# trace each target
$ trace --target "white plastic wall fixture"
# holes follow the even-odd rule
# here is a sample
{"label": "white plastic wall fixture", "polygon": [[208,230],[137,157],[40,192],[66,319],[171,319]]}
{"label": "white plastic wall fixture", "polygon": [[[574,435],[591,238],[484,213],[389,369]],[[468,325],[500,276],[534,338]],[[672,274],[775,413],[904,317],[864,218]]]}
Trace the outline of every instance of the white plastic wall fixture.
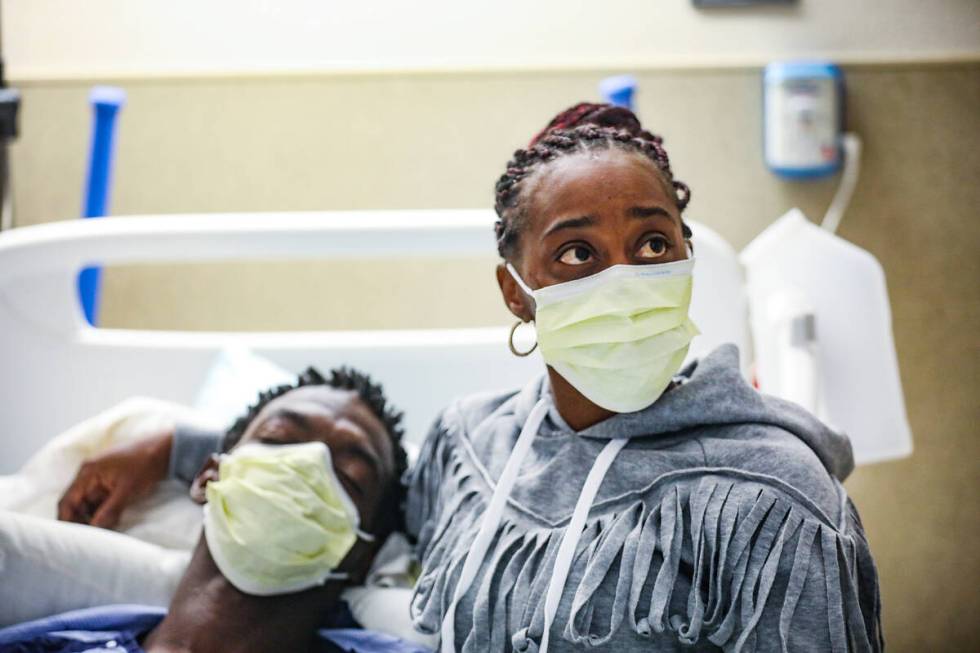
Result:
{"label": "white plastic wall fixture", "polygon": [[[226,346],[243,346],[297,373],[310,364],[323,369],[347,363],[365,370],[382,381],[393,403],[405,411],[408,439],[417,443],[424,437],[435,416],[455,397],[471,393],[520,387],[544,369],[538,355],[517,359],[506,350],[508,327],[414,330],[318,332],[176,332],[90,328],[82,318],[75,285],[77,272],[86,265],[219,261],[363,258],[389,255],[467,257],[493,254],[493,212],[482,210],[397,211],[190,215],[67,221],[17,229],[0,234],[0,474],[14,470],[40,445],[71,425],[131,396],[142,395],[191,404],[216,353]],[[735,252],[710,228],[694,224],[697,259],[692,311],[702,330],[693,352],[702,352],[726,341],[748,346],[745,305]]]}
{"label": "white plastic wall fixture", "polygon": [[[761,391],[799,401],[800,396],[816,397],[816,415],[851,438],[857,463],[868,463],[906,456],[912,452],[911,434],[907,418],[892,331],[891,315],[884,273],[878,261],[868,252],[809,222],[796,208],[774,222],[745,248],[740,257],[746,271],[751,329],[755,351],[758,381]],[[787,337],[787,325],[795,318],[812,312],[815,340]],[[789,370],[797,370],[798,375],[816,379],[817,388],[808,388],[810,380],[794,377]]]}

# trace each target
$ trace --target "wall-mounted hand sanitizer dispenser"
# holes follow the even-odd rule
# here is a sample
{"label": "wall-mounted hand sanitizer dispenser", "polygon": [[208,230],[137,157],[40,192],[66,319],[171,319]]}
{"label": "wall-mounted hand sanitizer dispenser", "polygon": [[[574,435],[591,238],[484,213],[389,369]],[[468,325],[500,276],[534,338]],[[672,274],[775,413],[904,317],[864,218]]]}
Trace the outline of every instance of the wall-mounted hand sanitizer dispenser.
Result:
{"label": "wall-mounted hand sanitizer dispenser", "polygon": [[790,61],[769,63],[766,67],[763,78],[764,92],[764,152],[766,164],[774,173],[791,178],[813,178],[831,174],[837,171],[841,163],[841,137],[843,125],[843,76],[839,67],[829,62]]}

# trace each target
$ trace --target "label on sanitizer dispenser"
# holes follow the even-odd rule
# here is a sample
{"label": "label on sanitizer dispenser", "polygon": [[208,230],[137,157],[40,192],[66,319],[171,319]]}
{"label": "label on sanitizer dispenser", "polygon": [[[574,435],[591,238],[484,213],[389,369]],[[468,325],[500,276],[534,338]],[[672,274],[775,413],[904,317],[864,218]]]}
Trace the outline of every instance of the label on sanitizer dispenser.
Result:
{"label": "label on sanitizer dispenser", "polygon": [[832,78],[818,79],[784,79],[769,87],[765,96],[767,121],[766,158],[771,167],[806,170],[826,168],[835,164],[838,156],[837,142],[838,138],[837,129],[838,122],[835,83]]}

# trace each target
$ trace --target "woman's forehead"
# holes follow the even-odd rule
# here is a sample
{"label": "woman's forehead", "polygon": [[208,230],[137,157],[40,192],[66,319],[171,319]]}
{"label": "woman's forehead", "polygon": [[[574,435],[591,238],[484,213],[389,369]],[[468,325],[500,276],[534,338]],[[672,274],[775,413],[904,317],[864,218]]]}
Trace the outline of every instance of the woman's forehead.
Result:
{"label": "woman's forehead", "polygon": [[641,155],[612,148],[607,150],[577,153],[559,158],[549,162],[532,178],[528,194],[528,212],[532,215],[547,217],[568,211],[579,211],[599,207],[610,201],[643,201],[672,205],[673,201],[667,191],[662,174],[652,161]]}

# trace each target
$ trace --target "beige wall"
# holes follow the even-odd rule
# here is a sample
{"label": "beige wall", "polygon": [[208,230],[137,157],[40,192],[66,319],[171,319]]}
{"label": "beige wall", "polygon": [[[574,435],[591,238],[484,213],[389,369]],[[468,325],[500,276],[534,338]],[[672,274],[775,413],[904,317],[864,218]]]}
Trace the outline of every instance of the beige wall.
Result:
{"label": "beige wall", "polygon": [[980,42],[980,4],[974,0],[816,0],[748,7],[703,9],[686,0],[603,0],[600,6],[587,0],[502,0],[467,2],[448,0],[374,0],[370,2],[235,0],[84,0],[4,0],[3,51],[13,78],[48,79],[94,74],[172,75],[176,71],[222,74],[263,70],[448,67],[511,67],[533,69],[554,65],[566,68],[649,65],[760,63],[778,58],[825,57],[840,61],[915,61],[976,56]]}
{"label": "beige wall", "polygon": [[[980,64],[852,67],[847,70],[850,127],[865,139],[865,161],[857,191],[839,233],[878,256],[888,275],[898,351],[916,449],[911,459],[859,469],[847,484],[863,515],[881,572],[886,632],[892,651],[976,650],[980,639],[980,528],[978,524],[980,344],[980,215]],[[558,108],[593,95],[599,72],[531,72],[339,76],[138,81],[124,83],[130,99],[122,115],[114,206],[117,214],[353,208],[486,207],[492,184],[507,157]],[[336,328],[492,324],[507,321],[490,277],[493,257],[475,261],[378,261],[342,267],[325,263],[113,269],[106,276],[103,323],[112,326],[179,328]],[[640,72],[640,115],[649,126],[665,135],[677,175],[694,189],[689,216],[713,226],[739,248],[786,209],[796,205],[819,217],[834,191],[834,182],[794,183],[777,180],[762,165],[760,139],[760,81],[757,69]],[[78,211],[88,119],[83,82],[24,82],[23,136],[12,151],[19,225],[74,217]]]}

